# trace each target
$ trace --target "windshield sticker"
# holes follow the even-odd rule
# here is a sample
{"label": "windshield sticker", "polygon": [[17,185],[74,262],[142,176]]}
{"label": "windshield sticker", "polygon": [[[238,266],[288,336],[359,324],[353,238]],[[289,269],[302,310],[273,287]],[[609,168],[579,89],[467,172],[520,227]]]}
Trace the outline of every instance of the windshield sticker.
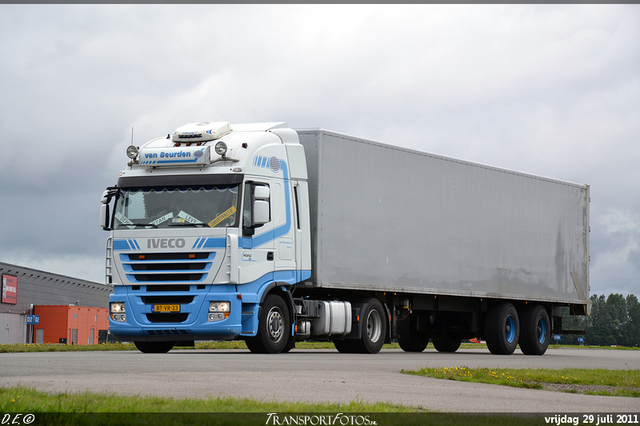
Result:
{"label": "windshield sticker", "polygon": [[216,226],[224,220],[236,213],[236,208],[237,207],[233,206],[227,210],[219,215],[211,221],[208,224],[209,227],[214,227]]}
{"label": "windshield sticker", "polygon": [[193,224],[202,224],[202,221],[201,221],[187,213],[183,211],[180,211],[177,216],[182,219],[186,222]]}
{"label": "windshield sticker", "polygon": [[154,225],[156,226],[172,218],[173,218],[173,212],[170,212],[165,215],[151,222],[150,221],[150,225]]}
{"label": "windshield sticker", "polygon": [[131,229],[135,228],[135,224],[120,212],[116,212],[115,217],[118,220],[122,223],[126,225]]}

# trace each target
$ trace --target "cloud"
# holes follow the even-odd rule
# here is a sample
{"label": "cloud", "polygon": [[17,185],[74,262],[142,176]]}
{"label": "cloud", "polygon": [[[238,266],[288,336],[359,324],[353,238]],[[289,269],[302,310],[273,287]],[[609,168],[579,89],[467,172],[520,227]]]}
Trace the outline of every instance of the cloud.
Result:
{"label": "cloud", "polygon": [[85,265],[98,265],[104,254],[105,233],[97,226],[99,200],[102,190],[115,182],[126,161],[124,153],[134,127],[134,143],[139,145],[189,122],[227,120],[232,122],[285,121],[293,127],[322,127],[392,144],[590,185],[592,200],[592,287],[603,293],[613,289],[640,294],[638,215],[640,186],[640,151],[636,147],[640,133],[640,7],[633,5],[0,5],[0,73],[2,152],[0,156],[0,253],[27,253],[14,258],[64,267],[85,274],[70,259],[86,256]]}

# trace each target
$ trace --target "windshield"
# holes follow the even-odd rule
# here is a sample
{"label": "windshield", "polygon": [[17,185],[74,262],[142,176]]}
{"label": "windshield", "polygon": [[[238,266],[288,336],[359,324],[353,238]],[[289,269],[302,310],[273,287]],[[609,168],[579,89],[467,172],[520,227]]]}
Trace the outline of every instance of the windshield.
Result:
{"label": "windshield", "polygon": [[133,229],[142,227],[161,228],[182,226],[195,227],[214,227],[237,226],[238,190],[238,185],[173,187],[159,188],[125,188],[120,190],[116,206],[114,229]]}

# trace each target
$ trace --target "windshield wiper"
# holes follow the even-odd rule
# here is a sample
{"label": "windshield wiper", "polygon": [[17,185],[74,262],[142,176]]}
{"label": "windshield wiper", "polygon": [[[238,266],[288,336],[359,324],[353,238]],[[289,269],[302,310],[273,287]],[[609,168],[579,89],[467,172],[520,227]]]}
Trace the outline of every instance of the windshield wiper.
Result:
{"label": "windshield wiper", "polygon": [[148,223],[133,222],[129,223],[123,223],[123,225],[128,226],[135,226],[136,228],[141,227],[147,227],[158,228],[158,226],[154,224]]}

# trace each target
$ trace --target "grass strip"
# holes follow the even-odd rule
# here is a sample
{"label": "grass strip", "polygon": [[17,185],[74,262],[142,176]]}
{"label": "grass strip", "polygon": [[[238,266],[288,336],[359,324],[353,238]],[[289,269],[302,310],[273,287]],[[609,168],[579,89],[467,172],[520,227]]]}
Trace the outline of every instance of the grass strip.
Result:
{"label": "grass strip", "polygon": [[[94,345],[71,345],[46,343],[44,344],[0,344],[0,353],[43,352],[91,351],[126,351],[137,350],[132,343],[113,343]],[[248,349],[244,341],[211,341],[209,342],[196,342],[194,347],[182,347],[176,346],[176,349]],[[296,342],[296,349],[336,349],[332,342]],[[587,347],[563,345],[551,345],[548,349],[601,349],[624,350],[640,350],[640,348],[618,347],[597,347],[593,346]],[[480,343],[463,343],[460,348],[461,350],[468,349],[486,349],[486,344]],[[397,343],[392,343],[383,345],[383,349],[401,349]],[[434,349],[432,343],[428,344],[427,349]]]}
{"label": "grass strip", "polygon": [[371,404],[356,400],[348,403],[320,403],[284,402],[225,397],[210,397],[199,399],[178,399],[165,397],[122,396],[117,394],[85,392],[75,393],[49,393],[21,387],[0,387],[0,410],[10,423],[18,415],[23,420],[27,415],[32,425],[147,425],[161,426],[166,425],[262,425],[303,424],[396,425],[408,426],[473,424],[477,426],[513,425],[524,426],[541,424],[541,417],[533,415],[440,413],[430,412],[418,408],[382,403]]}
{"label": "grass strip", "polygon": [[613,396],[640,397],[640,370],[579,369],[572,368],[556,369],[541,369],[477,368],[457,367],[446,367],[426,368],[415,371],[401,370],[406,374],[460,381],[491,384],[524,388],[557,390],[566,392]]}

